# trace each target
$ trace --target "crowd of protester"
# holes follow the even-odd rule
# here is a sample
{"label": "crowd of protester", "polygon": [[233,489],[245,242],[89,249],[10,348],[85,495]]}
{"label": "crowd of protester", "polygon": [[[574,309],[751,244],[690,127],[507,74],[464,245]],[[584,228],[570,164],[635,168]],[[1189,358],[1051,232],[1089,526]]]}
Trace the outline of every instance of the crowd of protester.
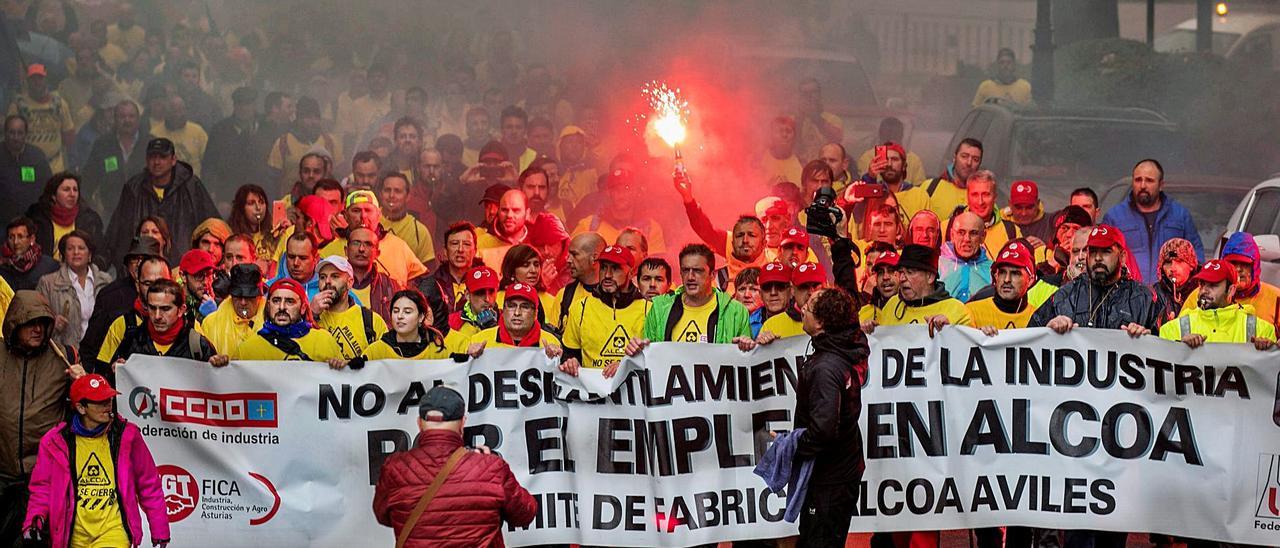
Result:
{"label": "crowd of protester", "polygon": [[[0,544],[32,533],[74,543],[140,538],[139,504],[149,517],[156,512],[154,469],[136,428],[106,414],[116,370],[135,354],[195,359],[219,368],[235,360],[306,360],[357,370],[379,360],[479,357],[489,347],[538,347],[573,376],[585,368],[615,375],[621,360],[660,340],[732,344],[745,351],[791,336],[813,335],[813,368],[801,371],[795,454],[818,459],[822,480],[811,488],[800,530],[818,546],[845,536],[861,473],[857,392],[848,375],[865,375],[866,334],[885,325],[972,326],[986,333],[1027,327],[1116,329],[1200,346],[1207,342],[1250,343],[1262,352],[1274,347],[1280,290],[1260,279],[1261,254],[1251,234],[1229,234],[1221,257],[1208,260],[1189,212],[1164,193],[1160,161],[1135,158],[1130,196],[1106,212],[1091,188],[1076,189],[1064,209],[1047,208],[1034,181],[1002,181],[983,167],[983,143],[965,138],[935,177],[902,143],[903,124],[890,117],[878,127],[881,144],[854,157],[846,150],[842,119],[824,111],[818,81],[795,81],[800,109],[767,121],[768,146],[750,161],[760,184],[742,182],[740,191],[759,197],[754,208],[720,228],[694,194],[707,174],[678,172],[668,180],[643,154],[602,134],[599,105],[573,101],[550,66],[516,61],[510,32],[494,32],[476,62],[449,64],[443,81],[407,81],[391,63],[267,72],[251,61],[260,44],[229,45],[222,35],[190,26],[144,27],[126,3],[74,28],[45,20],[58,1],[38,1],[14,26],[27,60],[23,90],[8,105],[0,170],[6,238],[0,253],[0,314],[4,319],[0,371],[0,473],[5,503]],[[378,520],[402,528],[426,483],[411,470],[438,472],[458,446],[463,412],[451,394],[435,394],[421,411],[422,438],[444,444],[386,467],[416,489],[413,496],[379,483]],[[108,460],[133,459],[110,482],[130,497],[124,517],[65,509],[68,460],[90,453]],[[1047,532],[1013,528],[976,531],[980,546],[1026,545]],[[654,192],[678,196],[688,221],[674,226],[652,206]],[[1066,545],[1119,546],[1123,534],[1069,530]],[[901,546],[937,545],[937,531],[878,536],[876,541]],[[513,489],[502,513],[516,524],[528,523],[530,501]],[[305,82],[321,73],[350,80],[341,94],[310,90]],[[468,465],[514,483],[498,458]],[[817,194],[833,197],[827,209],[809,207]],[[978,95],[1001,95],[1002,84],[990,83]],[[169,538],[163,518],[151,537]]]}

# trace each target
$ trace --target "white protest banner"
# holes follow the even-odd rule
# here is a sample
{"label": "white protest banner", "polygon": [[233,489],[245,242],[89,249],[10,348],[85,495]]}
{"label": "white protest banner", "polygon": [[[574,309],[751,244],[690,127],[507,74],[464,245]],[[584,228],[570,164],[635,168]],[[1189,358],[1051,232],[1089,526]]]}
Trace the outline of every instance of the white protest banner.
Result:
{"label": "white protest banner", "polygon": [[[507,459],[521,483],[539,500],[539,514],[529,529],[506,532],[507,545],[574,543],[619,546],[680,546],[736,539],[784,537],[795,533],[795,525],[782,521],[785,498],[768,492],[752,471],[772,429],[786,430],[794,404],[795,362],[808,341],[793,339],[747,355],[730,346],[664,343],[652,345],[643,358],[649,368],[633,373],[613,396],[600,400],[581,389],[561,388],[561,395],[575,404],[554,399],[556,367],[537,349],[492,349],[468,364],[440,361],[372,361],[361,371],[334,371],[321,364],[293,362],[237,362],[220,370],[192,361],[137,356],[118,371],[123,414],[140,425],[159,466],[176,542],[199,546],[315,546],[394,545],[391,530],[376,523],[371,504],[380,466],[391,453],[411,448],[416,432],[417,402],[435,382],[470,393],[465,437],[470,445],[487,445]],[[602,379],[599,371],[583,370],[586,386],[603,387],[621,382]]]}
{"label": "white protest banner", "polygon": [[1078,329],[1061,336],[1044,329],[1006,330],[991,338],[972,328],[947,328],[930,340],[922,327],[878,328],[874,334],[862,417],[867,468],[864,478],[865,494],[852,524],[856,530],[895,531],[951,529],[1006,525],[1174,534],[1191,538],[1280,546],[1280,512],[1277,508],[1280,441],[1272,410],[1280,411],[1276,388],[1280,351],[1259,352],[1249,345],[1211,344],[1193,351],[1183,344],[1148,336],[1135,340],[1120,331]]}
{"label": "white protest banner", "polygon": [[[469,394],[468,443],[489,445],[501,454],[541,505],[532,527],[506,533],[507,544],[579,543],[618,546],[679,546],[795,534],[795,526],[781,521],[785,499],[768,492],[751,471],[772,430],[790,429],[797,363],[806,350],[807,338],[783,340],[746,355],[729,345],[655,344],[613,380],[585,370],[581,379],[565,378],[536,350],[491,350],[470,363],[402,361],[372,362],[362,371],[333,371],[319,364],[244,362],[220,369],[181,360],[137,357],[119,371],[124,416],[140,424],[160,467],[176,539],[186,545],[392,545],[391,531],[375,522],[370,503],[379,467],[392,452],[412,447],[417,401],[433,383],[449,384]],[[1042,330],[1010,330],[990,339],[968,328],[946,328],[932,340],[921,327],[881,328],[873,335],[861,416],[867,468],[855,531],[931,530],[1009,525],[1163,533],[1251,544],[1280,544],[1280,437],[1275,436],[1277,354],[1241,345],[1213,345],[1193,351],[1178,343],[1084,329],[1062,336]]]}

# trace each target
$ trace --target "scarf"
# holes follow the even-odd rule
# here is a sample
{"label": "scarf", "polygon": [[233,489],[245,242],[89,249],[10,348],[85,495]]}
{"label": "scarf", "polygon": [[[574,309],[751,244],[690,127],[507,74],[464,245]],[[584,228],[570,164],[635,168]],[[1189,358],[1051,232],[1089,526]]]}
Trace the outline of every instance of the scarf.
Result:
{"label": "scarf", "polygon": [[60,226],[70,226],[74,225],[76,219],[79,211],[79,204],[70,208],[64,208],[56,203],[53,203],[51,207],[51,215],[53,222]]}
{"label": "scarf", "polygon": [[147,330],[153,342],[158,345],[172,345],[181,332],[185,324],[184,318],[179,317],[178,321],[173,324],[166,331],[159,331],[154,327],[154,323],[149,320],[146,324]]}
{"label": "scarf", "polygon": [[535,321],[529,332],[517,343],[506,328],[505,322],[500,322],[497,328],[498,338],[498,342],[511,346],[522,347],[539,347],[541,330],[539,322]]}
{"label": "scarf", "polygon": [[425,352],[429,345],[434,345],[443,350],[443,338],[438,331],[433,328],[419,326],[418,331],[421,340],[417,342],[398,342],[394,329],[382,334],[381,340],[387,344],[402,358],[413,358]]}
{"label": "scarf", "polygon": [[265,337],[270,336],[277,336],[290,339],[299,339],[306,335],[312,329],[308,321],[302,320],[286,326],[279,326],[268,319],[259,333]]}
{"label": "scarf", "polygon": [[100,425],[94,429],[90,429],[85,426],[82,421],[81,415],[77,413],[73,415],[70,425],[72,431],[76,436],[85,437],[96,437],[102,434],[110,424],[109,422]]}
{"label": "scarf", "polygon": [[41,248],[38,243],[33,242],[24,253],[20,254],[15,253],[7,242],[0,250],[0,266],[9,266],[21,273],[29,272],[36,264],[39,260],[41,256]]}
{"label": "scarf", "polygon": [[145,306],[142,302],[141,297],[137,297],[133,303],[133,310],[143,318],[147,317],[147,312]]}

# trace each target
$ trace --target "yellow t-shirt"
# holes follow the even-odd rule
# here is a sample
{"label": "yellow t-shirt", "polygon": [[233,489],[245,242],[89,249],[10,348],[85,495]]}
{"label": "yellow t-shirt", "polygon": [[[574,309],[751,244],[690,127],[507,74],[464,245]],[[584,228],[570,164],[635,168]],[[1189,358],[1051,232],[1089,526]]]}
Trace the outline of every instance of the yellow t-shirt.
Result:
{"label": "yellow t-shirt", "polygon": [[951,298],[920,307],[908,307],[901,301],[899,296],[894,296],[886,304],[878,322],[881,325],[895,325],[918,324],[924,323],[925,318],[941,314],[948,318],[952,325],[974,326],[966,306],[959,300]]}
{"label": "yellow t-shirt", "polygon": [[350,359],[361,355],[367,347],[387,332],[387,327],[383,318],[379,315],[370,311],[370,316],[373,333],[366,333],[363,315],[364,307],[352,306],[340,313],[322,312],[319,316],[317,324],[329,332],[337,343],[339,347],[343,358]]}
{"label": "yellow t-shirt", "polygon": [[[327,133],[322,133],[312,142],[303,143],[291,132],[286,132],[277,139],[269,152],[267,159],[267,165],[272,168],[281,171],[281,188],[289,188],[297,177],[297,167],[299,162],[304,155],[313,150],[326,150],[336,166],[342,157],[342,142]],[[282,157],[282,148],[287,149],[287,157]]]}
{"label": "yellow t-shirt", "polygon": [[675,325],[672,335],[672,342],[708,342],[707,337],[708,327],[711,315],[715,311],[717,303],[713,297],[704,305],[697,307],[684,307],[681,317]]}
{"label": "yellow t-shirt", "polygon": [[53,241],[54,245],[53,252],[53,258],[58,261],[62,259],[59,247],[57,245],[63,236],[75,230],[75,226],[74,222],[68,226],[63,226],[53,221]]}
{"label": "yellow t-shirt", "polygon": [[[515,348],[515,346],[502,343],[498,341],[498,327],[493,327],[478,332],[470,337],[468,341],[468,345],[482,342],[486,342],[486,348]],[[560,346],[560,341],[555,335],[545,330],[541,330],[537,347],[544,348],[549,345],[554,346]]]}
{"label": "yellow t-shirt", "polygon": [[406,357],[401,356],[387,343],[379,339],[371,345],[364,351],[364,355],[367,360],[396,360],[403,359],[428,360],[449,358],[450,354],[447,348],[430,344],[418,355]]}
{"label": "yellow t-shirt", "polygon": [[1003,98],[1019,104],[1029,104],[1031,100],[1031,85],[1026,79],[1019,79],[1009,84],[1004,84],[988,79],[980,84],[973,99],[972,106],[976,107],[984,103],[990,98]]}
{"label": "yellow t-shirt", "polygon": [[776,314],[765,321],[761,329],[761,333],[766,331],[771,332],[781,338],[783,338],[806,334],[803,330],[802,322],[792,319],[786,312]]}
{"label": "yellow t-shirt", "polygon": [[[97,359],[104,363],[110,363],[123,339],[126,331],[125,316],[121,315],[112,321],[100,347]],[[146,329],[141,323],[146,319],[139,319],[138,329]]]}
{"label": "yellow t-shirt", "polygon": [[[560,289],[557,294],[550,310],[544,312],[544,317],[548,324],[561,328],[564,319],[560,315],[563,303],[566,298],[565,291],[569,286]],[[575,284],[573,294],[568,297],[570,299],[569,310],[577,307],[590,295],[589,291],[580,284]]]}
{"label": "yellow t-shirt", "polygon": [[[572,232],[572,236],[593,231],[597,233],[607,242],[616,243],[619,233],[627,227],[617,227],[601,217],[597,222],[598,215],[590,215],[579,222]],[[652,219],[647,219],[635,225],[638,227],[647,225],[646,235],[650,256],[666,252],[664,236],[661,226]],[[597,226],[592,228],[593,223]]]}
{"label": "yellow t-shirt", "polygon": [[254,317],[247,321],[242,321],[236,314],[230,297],[223,300],[215,311],[207,316],[201,323],[205,335],[218,353],[228,355],[230,359],[239,359],[237,352],[240,343],[255,333],[263,324],[263,304],[260,303]]}
{"label": "yellow t-shirt", "polygon": [[[918,183],[921,190],[928,199],[928,208],[938,215],[944,230],[946,222],[952,215],[957,207],[967,205],[967,191],[944,179],[939,179],[936,188],[931,196],[927,191],[934,178],[930,178]],[[947,236],[943,234],[944,241]]]}
{"label": "yellow t-shirt", "polygon": [[177,159],[190,164],[195,175],[201,176],[202,159],[205,153],[208,141],[208,136],[204,128],[194,122],[189,121],[181,130],[169,130],[163,122],[151,125],[152,137],[157,138],[168,138],[174,143]]}
{"label": "yellow t-shirt", "polygon": [[766,151],[761,158],[760,165],[762,172],[762,180],[766,181],[770,181],[776,177],[781,177],[784,182],[791,182],[800,187],[801,182],[803,167],[800,161],[794,154],[787,158],[783,159],[778,159]]}
{"label": "yellow t-shirt", "polygon": [[393,221],[384,216],[381,220],[381,225],[390,233],[395,235],[404,240],[417,258],[424,264],[435,259],[432,236],[426,226],[411,214],[405,214],[399,221]]}
{"label": "yellow t-shirt", "polygon": [[1004,312],[997,307],[993,296],[983,299],[969,302],[965,305],[974,327],[994,327],[998,329],[1026,328],[1037,307],[1028,303],[1021,312],[1011,314]]}
{"label": "yellow t-shirt", "polygon": [[593,295],[571,306],[564,326],[563,341],[566,348],[579,349],[582,353],[582,367],[602,368],[610,362],[620,360],[625,357],[624,350],[631,338],[641,336],[649,302],[643,299],[637,299],[624,309],[615,310]]}
{"label": "yellow t-shirt", "polygon": [[71,542],[71,546],[129,546],[129,541],[124,526],[117,491],[118,487],[108,436],[100,435],[95,437],[75,436],[75,465],[76,471],[74,521]]}
{"label": "yellow t-shirt", "polygon": [[57,173],[65,170],[63,152],[64,146],[62,136],[63,132],[73,132],[76,126],[70,106],[57,92],[49,92],[49,100],[41,104],[24,93],[9,105],[7,115],[22,114],[28,121],[27,143],[37,147],[45,154],[52,172]]}
{"label": "yellow t-shirt", "polygon": [[507,252],[514,244],[508,243],[492,233],[486,228],[481,227],[476,229],[476,244],[477,254],[485,265],[497,271],[501,271],[502,263]]}
{"label": "yellow t-shirt", "polygon": [[[311,329],[307,334],[295,341],[303,352],[313,361],[320,361],[343,357],[341,350],[331,334],[323,329]],[[274,346],[258,333],[255,333],[240,344],[237,353],[242,360],[301,361],[301,356],[288,354]]]}
{"label": "yellow t-shirt", "polygon": [[883,309],[871,304],[864,304],[859,311],[859,322],[875,321],[875,322],[880,323],[880,319],[885,313]]}

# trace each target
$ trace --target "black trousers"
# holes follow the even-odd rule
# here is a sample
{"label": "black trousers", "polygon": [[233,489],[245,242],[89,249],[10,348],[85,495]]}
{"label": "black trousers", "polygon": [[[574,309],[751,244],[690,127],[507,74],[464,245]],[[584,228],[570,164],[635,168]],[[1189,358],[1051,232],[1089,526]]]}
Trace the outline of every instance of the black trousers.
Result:
{"label": "black trousers", "polygon": [[1064,548],[1125,548],[1128,534],[1119,532],[1076,530],[1068,530],[1064,532],[1065,539]]}
{"label": "black trousers", "polygon": [[858,499],[859,485],[856,481],[843,484],[833,485],[810,485],[800,517],[798,548],[839,548],[845,545],[849,533],[850,521],[855,511]]}
{"label": "black trousers", "polygon": [[22,545],[22,525],[25,518],[29,496],[28,486],[26,478],[21,478],[0,486],[0,548],[5,548]]}
{"label": "black trousers", "polygon": [[1032,548],[1032,531],[1030,527],[1006,527],[1005,534],[1006,538],[1002,538],[1001,531],[999,527],[974,529],[974,534],[977,539],[977,547],[982,548]]}

